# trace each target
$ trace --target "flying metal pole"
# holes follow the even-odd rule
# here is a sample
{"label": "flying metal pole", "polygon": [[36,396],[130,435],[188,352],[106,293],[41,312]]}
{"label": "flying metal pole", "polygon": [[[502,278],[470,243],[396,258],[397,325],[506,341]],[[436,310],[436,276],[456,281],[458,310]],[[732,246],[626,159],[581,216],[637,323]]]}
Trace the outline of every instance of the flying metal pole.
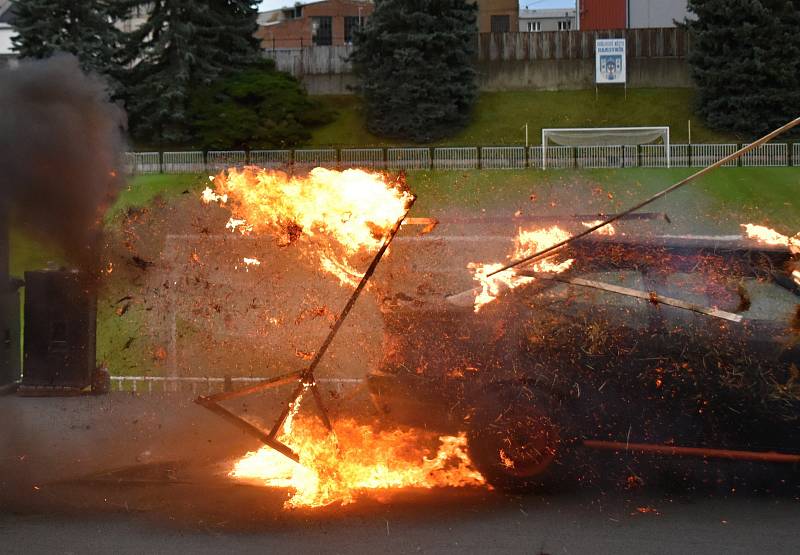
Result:
{"label": "flying metal pole", "polygon": [[537,261],[551,253],[616,221],[631,213],[636,211],[664,197],[670,193],[692,182],[729,162],[737,160],[749,152],[790,130],[800,124],[800,116],[754,142],[691,175],[656,194],[625,211],[610,217],[602,222],[589,228],[582,232],[536,253],[530,256],[515,260],[492,272],[486,276],[489,277],[527,263]]}

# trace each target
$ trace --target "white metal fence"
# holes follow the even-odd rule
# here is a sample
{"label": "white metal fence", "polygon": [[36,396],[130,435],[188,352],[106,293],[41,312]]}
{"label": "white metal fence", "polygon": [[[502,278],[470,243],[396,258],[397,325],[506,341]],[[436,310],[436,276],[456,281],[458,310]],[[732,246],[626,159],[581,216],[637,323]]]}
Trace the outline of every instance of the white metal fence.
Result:
{"label": "white metal fence", "polygon": [[336,149],[307,149],[303,150],[294,150],[294,164],[296,167],[309,168],[317,167],[334,168],[338,167],[338,154]]}
{"label": "white metal fence", "polygon": [[207,153],[206,164],[206,169],[216,171],[222,171],[231,167],[236,167],[240,168],[247,164],[247,155],[246,151],[210,151]]}
{"label": "white metal fence", "polygon": [[434,169],[445,169],[449,170],[466,169],[474,169],[478,168],[480,163],[478,147],[443,147],[434,149],[433,162]]}
{"label": "white metal fence", "polygon": [[156,174],[161,173],[161,156],[159,152],[143,152],[139,153],[129,152],[124,154],[124,160],[125,172],[130,175],[149,174]]}
{"label": "white metal fence", "polygon": [[204,153],[200,151],[195,151],[191,152],[164,152],[162,156],[164,173],[196,173],[206,171]]}
{"label": "white metal fence", "polygon": [[[691,167],[704,167],[713,164],[734,153],[738,148],[736,144],[693,144],[691,147]],[[725,167],[737,166],[737,161],[725,163]]]}
{"label": "white metal fence", "polygon": [[[705,167],[735,152],[740,146],[735,144],[671,144],[669,158],[664,145],[621,146],[617,145],[587,146],[548,146],[545,150],[540,146],[526,148],[519,146],[485,147],[402,147],[376,148],[279,150],[186,152],[132,152],[124,154],[123,169],[129,174],[218,172],[230,167],[239,167],[249,164],[272,168],[308,170],[313,167],[384,169],[399,171],[439,169],[443,170],[544,168],[549,169],[606,169],[641,166],[647,168],[686,167]],[[739,160],[726,163],[727,167],[800,167],[800,144],[769,143],[745,155]]]}
{"label": "white metal fence", "polygon": [[641,166],[647,168],[665,168],[672,164],[670,164],[667,157],[667,145],[643,145],[641,148]]}
{"label": "white metal fence", "polygon": [[[789,162],[788,155],[788,144],[776,144],[768,143],[749,152],[741,158],[741,163],[743,167],[776,167],[787,166]],[[796,163],[800,163],[800,160],[795,159]]]}
{"label": "white metal fence", "polygon": [[687,144],[671,144],[671,150],[670,163],[671,167],[690,167],[691,151],[691,145]]}
{"label": "white metal fence", "polygon": [[355,168],[382,169],[386,167],[383,148],[368,148],[366,149],[342,149],[340,153],[341,168]]}
{"label": "white metal fence", "polygon": [[[141,376],[111,376],[111,391],[127,392],[138,394],[171,393],[176,392],[190,392],[194,395],[214,393],[229,389],[234,389],[262,382],[270,378],[263,377],[182,377]],[[317,378],[316,382],[335,390],[341,391],[349,387],[356,387],[365,381],[360,378]]]}
{"label": "white metal fence", "polygon": [[267,168],[277,168],[286,167],[290,165],[292,161],[292,150],[258,150],[249,152],[249,163]]}
{"label": "white metal fence", "polygon": [[611,168],[619,168],[623,167],[623,146],[577,146],[576,153],[577,166],[580,168],[594,169]]}
{"label": "white metal fence", "polygon": [[389,148],[387,151],[387,167],[391,170],[419,170],[431,168],[431,160],[430,149],[426,148]]}
{"label": "white metal fence", "polygon": [[[565,169],[574,168],[576,163],[575,148],[566,146],[548,146],[547,148],[539,147],[531,147],[530,152],[530,166],[535,168],[558,169]],[[542,158],[546,155],[546,159]]]}
{"label": "white metal fence", "polygon": [[480,160],[482,169],[524,169],[527,165],[526,156],[524,147],[482,147],[480,150]]}

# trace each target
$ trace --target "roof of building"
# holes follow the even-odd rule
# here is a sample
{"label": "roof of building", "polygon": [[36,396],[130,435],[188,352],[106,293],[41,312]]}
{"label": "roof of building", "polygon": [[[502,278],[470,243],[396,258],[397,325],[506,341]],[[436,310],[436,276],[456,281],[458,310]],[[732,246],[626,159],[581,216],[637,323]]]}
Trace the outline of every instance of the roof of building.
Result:
{"label": "roof of building", "polygon": [[11,9],[12,5],[10,0],[0,0],[0,24],[12,24],[15,19],[15,15]]}
{"label": "roof of building", "polygon": [[519,13],[520,19],[546,19],[553,18],[576,17],[576,10],[573,8],[563,8],[561,9],[521,9]]}

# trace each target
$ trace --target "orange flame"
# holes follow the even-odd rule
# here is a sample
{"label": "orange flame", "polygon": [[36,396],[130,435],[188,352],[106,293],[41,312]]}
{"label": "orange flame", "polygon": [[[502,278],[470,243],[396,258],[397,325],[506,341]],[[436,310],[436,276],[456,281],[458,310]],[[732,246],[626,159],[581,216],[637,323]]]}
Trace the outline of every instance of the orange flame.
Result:
{"label": "orange flame", "polygon": [[[599,235],[612,236],[616,236],[616,229],[613,224],[609,224],[593,232]],[[587,228],[591,228],[600,224],[604,221],[602,220],[596,220],[589,222],[582,222],[582,225]]]}
{"label": "orange flame", "polygon": [[229,207],[232,215],[226,227],[244,234],[255,233],[271,233],[280,237],[288,244],[299,240],[313,246],[304,250],[314,255],[322,268],[338,278],[342,284],[356,285],[360,275],[351,265],[351,257],[378,249],[385,235],[406,210],[412,195],[398,182],[393,182],[382,174],[353,169],[342,171],[315,168],[306,176],[290,176],[283,172],[250,166],[240,170],[233,167],[213,178],[214,189],[207,188],[201,196],[205,203],[218,203]]}
{"label": "orange flame", "polygon": [[[474,302],[474,309],[477,314],[484,306],[497,298],[501,293],[533,282],[536,278],[525,276],[519,276],[514,269],[503,272],[490,277],[488,275],[502,267],[502,263],[487,264],[475,263],[469,263],[468,268],[473,271],[473,278],[480,283],[480,291],[476,295]],[[515,242],[514,252],[507,258],[518,259],[534,255],[535,253],[565,240],[571,236],[568,232],[556,225],[548,229],[519,230]],[[569,259],[559,263],[552,262],[548,259],[543,259],[535,262],[527,267],[534,271],[545,273],[562,273],[572,266],[574,259]]]}
{"label": "orange flame", "polygon": [[794,254],[800,254],[800,233],[791,238],[765,226],[750,224],[742,224],[741,226],[744,230],[746,237],[753,239],[763,244],[774,246],[785,246],[791,250]]}
{"label": "orange flame", "polygon": [[440,446],[433,456],[428,457],[425,449],[419,446],[420,438],[417,432],[401,430],[379,432],[368,426],[359,424],[351,419],[342,419],[335,423],[336,434],[329,434],[316,418],[295,418],[299,401],[292,409],[279,439],[300,455],[300,465],[269,447],[250,453],[235,463],[230,475],[235,478],[256,481],[270,487],[289,488],[293,491],[284,508],[320,507],[336,503],[344,505],[354,502],[359,492],[408,487],[421,488],[479,486],[486,484],[484,478],[472,465],[466,452],[466,435],[439,437]]}

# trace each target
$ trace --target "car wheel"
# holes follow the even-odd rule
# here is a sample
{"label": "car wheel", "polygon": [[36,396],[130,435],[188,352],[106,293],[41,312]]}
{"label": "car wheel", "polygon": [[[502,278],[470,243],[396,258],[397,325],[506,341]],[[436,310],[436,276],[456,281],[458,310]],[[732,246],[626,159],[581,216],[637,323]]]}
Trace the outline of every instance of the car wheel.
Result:
{"label": "car wheel", "polygon": [[556,463],[563,449],[559,428],[549,403],[522,396],[515,399],[502,401],[502,397],[495,397],[496,403],[488,403],[476,408],[468,435],[468,448],[471,459],[488,483],[499,490],[511,492],[521,492],[547,488],[553,486],[557,467]]}

